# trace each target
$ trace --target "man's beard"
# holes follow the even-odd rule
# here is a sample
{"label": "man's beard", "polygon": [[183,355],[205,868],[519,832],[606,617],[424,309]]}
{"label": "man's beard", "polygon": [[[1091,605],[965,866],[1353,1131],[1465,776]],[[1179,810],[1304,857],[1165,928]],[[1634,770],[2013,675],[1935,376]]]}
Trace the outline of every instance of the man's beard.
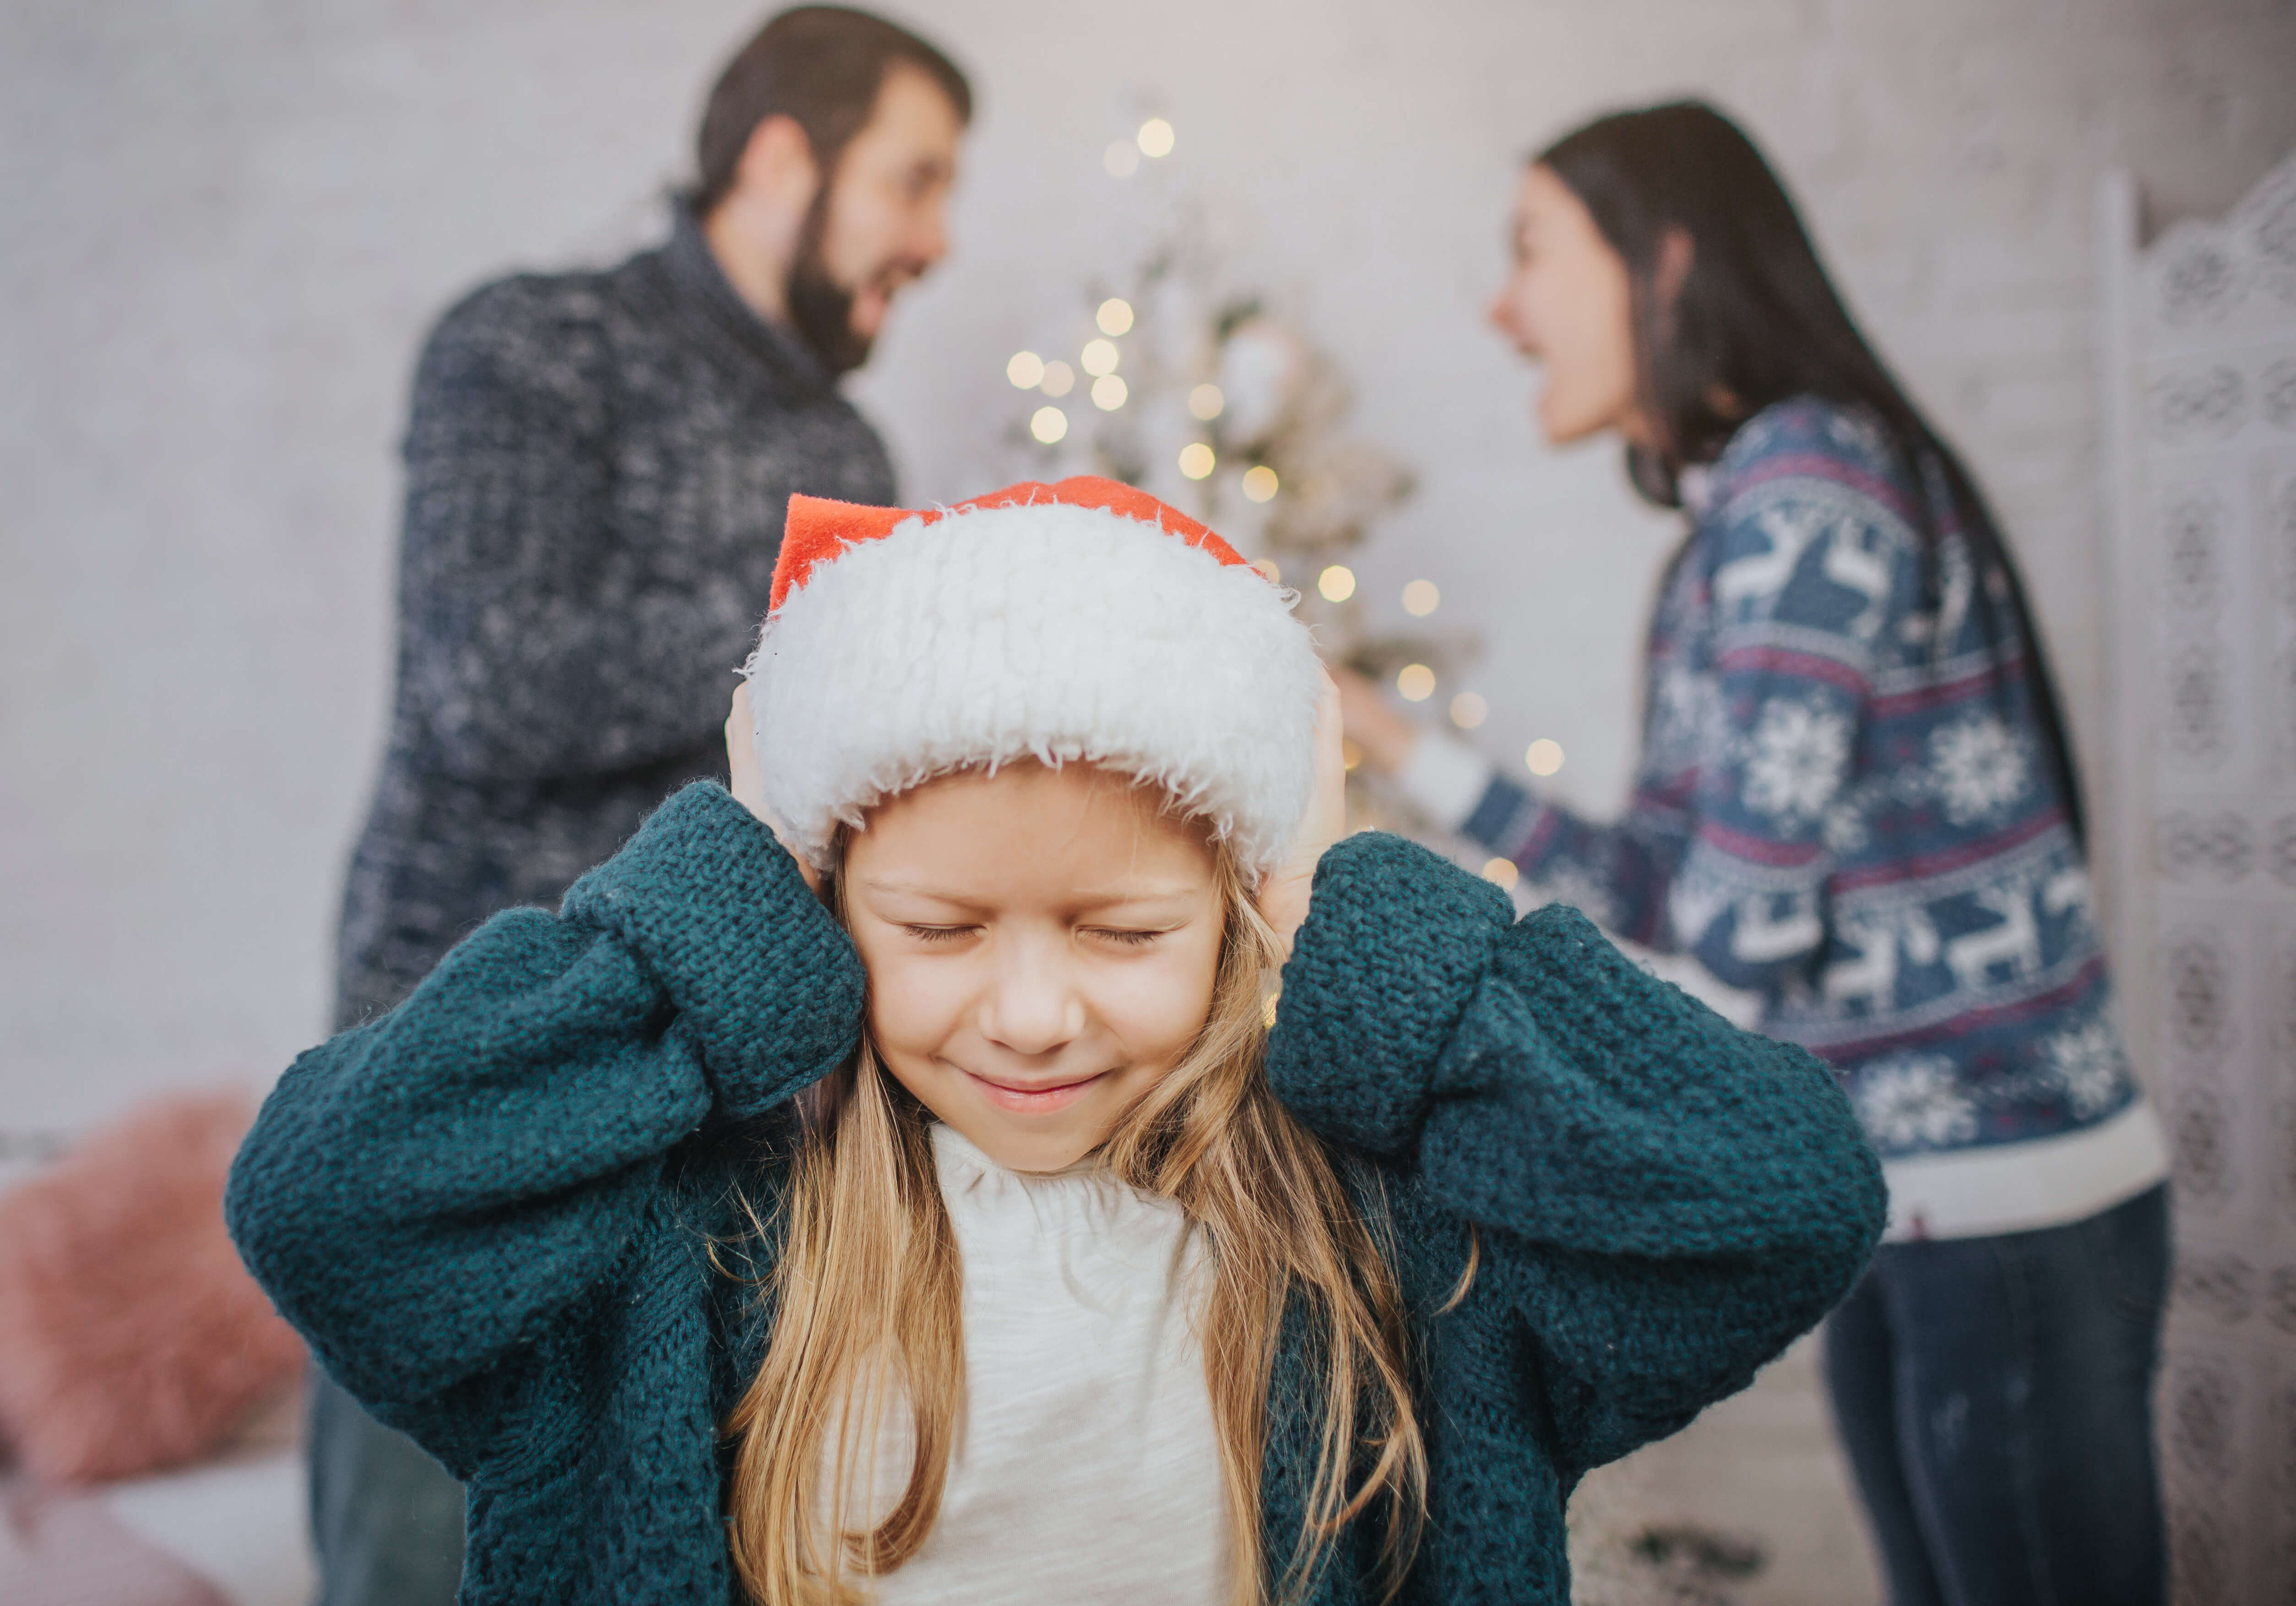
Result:
{"label": "man's beard", "polygon": [[824,184],[809,209],[800,236],[786,289],[786,302],[791,321],[797,332],[833,375],[840,375],[862,366],[869,357],[873,337],[855,333],[851,320],[855,292],[835,282],[823,256],[831,186]]}

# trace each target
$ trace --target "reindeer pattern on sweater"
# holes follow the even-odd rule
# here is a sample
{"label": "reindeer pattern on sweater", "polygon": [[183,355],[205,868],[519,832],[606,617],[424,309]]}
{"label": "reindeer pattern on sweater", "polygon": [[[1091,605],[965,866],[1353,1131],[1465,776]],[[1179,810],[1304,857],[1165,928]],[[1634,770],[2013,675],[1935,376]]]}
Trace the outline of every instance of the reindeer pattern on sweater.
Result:
{"label": "reindeer pattern on sweater", "polygon": [[1741,429],[1712,471],[1694,530],[1666,575],[1650,638],[1644,744],[1632,805],[1617,824],[1596,825],[1496,779],[1465,827],[1548,891],[1646,945],[1690,952],[1724,981],[1762,995],[1765,1032],[1809,1047],[1833,1064],[1879,1151],[1892,1157],[2050,1137],[2107,1121],[2137,1098],[2118,1029],[2082,852],[2036,715],[2030,654],[2003,573],[1972,538],[1938,473],[1914,477],[1871,416],[1806,398],[1771,408]]}

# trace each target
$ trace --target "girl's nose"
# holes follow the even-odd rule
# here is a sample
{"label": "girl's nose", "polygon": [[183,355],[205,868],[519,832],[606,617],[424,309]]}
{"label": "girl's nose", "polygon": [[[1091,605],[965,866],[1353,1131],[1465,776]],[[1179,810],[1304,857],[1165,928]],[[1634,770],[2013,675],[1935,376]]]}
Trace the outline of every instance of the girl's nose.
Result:
{"label": "girl's nose", "polygon": [[1048,953],[1022,951],[1013,954],[1001,969],[984,1003],[980,1027],[987,1039],[1017,1055],[1039,1056],[1053,1052],[1083,1034],[1086,1014],[1082,1000],[1060,959]]}

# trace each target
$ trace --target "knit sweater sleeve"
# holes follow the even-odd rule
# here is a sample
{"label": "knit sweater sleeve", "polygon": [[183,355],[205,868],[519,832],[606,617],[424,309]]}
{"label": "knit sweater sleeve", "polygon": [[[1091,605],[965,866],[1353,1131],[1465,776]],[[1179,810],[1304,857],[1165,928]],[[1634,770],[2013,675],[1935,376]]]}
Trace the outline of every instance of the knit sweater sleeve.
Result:
{"label": "knit sweater sleeve", "polygon": [[1891,500],[1901,494],[1858,448],[1835,436],[1839,416],[1811,408],[1784,410],[1729,478],[1700,531],[1712,612],[1712,687],[1701,734],[1689,840],[1666,897],[1674,942],[1727,984],[1775,996],[1813,975],[1833,918],[1828,894],[1843,850],[1857,844],[1862,816],[1896,758],[1878,738],[1874,681],[1882,646],[1900,638],[1917,590],[1913,535]]}
{"label": "knit sweater sleeve", "polygon": [[409,1430],[463,1473],[518,1437],[529,1397],[575,1346],[582,1312],[634,1274],[635,1248],[651,1218],[670,1207],[664,1170],[673,1149],[711,1123],[758,1116],[830,1069],[851,1050],[861,1018],[862,968],[848,941],[772,836],[720,788],[701,782],[673,797],[616,857],[574,885],[557,916],[530,908],[503,912],[467,939],[395,1010],[303,1055],[281,1078],[234,1163],[226,1203],[230,1230],[248,1265],[330,1371],[381,1417]]}
{"label": "knit sweater sleeve", "polygon": [[1440,1210],[1474,1227],[1483,1260],[1464,1314],[1496,1307],[1514,1331],[1525,1386],[1540,1391],[1563,1464],[1583,1470],[1679,1428],[1708,1403],[1736,1389],[1848,1291],[1879,1238],[1885,1211],[1880,1169],[1831,1073],[1808,1052],[1743,1032],[1623,959],[1579,913],[1551,904],[1518,923],[1496,890],[1414,844],[1366,833],[1326,853],[1284,983],[1267,1073],[1286,1106],[1327,1137],[1414,1176]]}
{"label": "knit sweater sleeve", "polygon": [[612,772],[691,749],[721,722],[733,672],[748,653],[757,628],[757,600],[733,575],[696,564],[658,529],[623,530],[615,512],[613,352],[596,306],[602,292],[549,279],[511,279],[483,288],[442,318],[419,364],[405,450],[406,484],[401,556],[402,681],[436,762],[466,780],[522,780]]}
{"label": "knit sweater sleeve", "polygon": [[1655,787],[1639,784],[1626,812],[1611,822],[1592,820],[1494,774],[1477,805],[1459,826],[1460,834],[1517,865],[1534,883],[1597,918],[1621,936],[1657,950],[1671,946],[1665,914],[1668,889],[1687,842],[1686,819],[1677,802]]}
{"label": "knit sweater sleeve", "polygon": [[1540,891],[1578,908],[1613,932],[1653,950],[1673,946],[1667,912],[1669,891],[1689,844],[1692,824],[1680,767],[1679,732],[1688,722],[1684,679],[1670,663],[1686,625],[1677,579],[1686,552],[1667,576],[1645,652],[1651,679],[1643,721],[1643,745],[1632,795],[1623,813],[1611,821],[1592,819],[1508,779],[1466,744],[1439,731],[1423,731],[1398,779],[1404,792],[1439,825],[1513,863]]}

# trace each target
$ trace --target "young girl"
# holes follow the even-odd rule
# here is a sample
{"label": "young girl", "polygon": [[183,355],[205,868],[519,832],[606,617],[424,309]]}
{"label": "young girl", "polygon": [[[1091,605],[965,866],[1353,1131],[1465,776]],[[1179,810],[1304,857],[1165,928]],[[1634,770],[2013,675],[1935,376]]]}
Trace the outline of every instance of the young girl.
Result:
{"label": "young girl", "polygon": [[959,1602],[1568,1601],[1562,1509],[1576,1478],[1734,1390],[1849,1289],[1881,1230],[1880,1174],[1828,1072],[1806,1052],[1743,1034],[1623,960],[1567,908],[1516,921],[1494,887],[1398,838],[1341,833],[1337,712],[1289,600],[1201,526],[1121,485],[1070,480],[924,515],[795,499],[764,634],[728,729],[733,785],[682,791],[552,913],[521,909],[488,922],[394,1011],[307,1054],[283,1075],[235,1168],[228,1214],[245,1257],[334,1377],[470,1484],[467,1602]]}

